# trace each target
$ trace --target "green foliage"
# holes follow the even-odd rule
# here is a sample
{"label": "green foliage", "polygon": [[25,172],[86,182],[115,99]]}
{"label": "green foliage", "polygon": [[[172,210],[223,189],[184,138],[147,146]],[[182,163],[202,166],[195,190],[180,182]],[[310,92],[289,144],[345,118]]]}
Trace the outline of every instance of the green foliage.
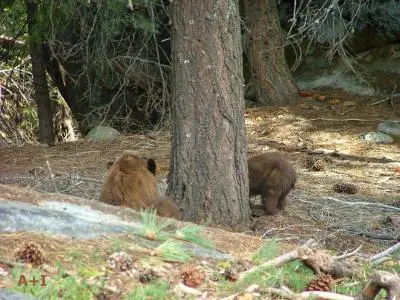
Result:
{"label": "green foliage", "polygon": [[83,278],[89,279],[90,278],[98,277],[104,274],[105,273],[93,267],[85,266],[81,265],[78,269],[78,275]]}
{"label": "green foliage", "polygon": [[8,37],[16,37],[26,32],[26,8],[25,1],[10,1],[9,5],[6,5],[0,15],[0,34],[4,35]]}
{"label": "green foliage", "polygon": [[333,292],[341,294],[350,296],[354,296],[358,294],[361,289],[363,288],[364,284],[365,283],[360,280],[356,280],[348,278],[347,278],[338,284],[334,285],[333,290]]}
{"label": "green foliage", "polygon": [[116,252],[125,251],[125,249],[127,249],[129,245],[127,242],[118,238],[114,238],[111,245],[111,250],[113,253]]}
{"label": "green foliage", "polygon": [[255,264],[259,264],[264,261],[268,260],[279,255],[279,246],[276,239],[271,239],[267,241],[266,241],[260,249],[253,255],[252,259]]}
{"label": "green foliage", "polygon": [[29,273],[25,272],[23,268],[19,267],[14,267],[11,272],[12,279],[14,283],[14,286],[10,288],[12,290],[26,294],[27,294],[31,295],[35,297],[39,297],[43,290],[43,287],[40,286],[40,284],[36,284],[35,286],[29,282],[27,282],[27,285],[22,284],[19,286],[18,284],[21,278],[21,275],[25,277],[27,281],[32,279],[33,278],[37,279],[41,278],[42,273],[44,275],[41,270],[35,269],[31,270]]}
{"label": "green foliage", "polygon": [[166,240],[166,241],[154,249],[153,253],[161,257],[165,260],[173,262],[185,262],[189,260],[190,256],[184,248],[184,246],[180,243],[176,241],[172,240]]}
{"label": "green foliage", "polygon": [[143,227],[139,234],[147,238],[157,240],[164,240],[168,238],[168,234],[161,231],[175,222],[171,219],[165,218],[160,221],[157,221],[156,209],[151,208],[147,208],[140,211],[141,216],[143,221]]}
{"label": "green foliage", "polygon": [[234,283],[228,282],[222,283],[218,292],[222,294],[239,292],[244,290],[252,284],[258,284],[261,290],[268,287],[279,287],[284,285],[296,292],[300,292],[304,290],[309,281],[316,277],[313,272],[300,261],[294,261],[279,268],[273,267],[266,267],[249,274],[244,279]]}
{"label": "green foliage", "polygon": [[99,291],[99,287],[93,285],[89,285],[86,281],[74,276],[70,276],[66,275],[65,271],[61,269],[59,273],[50,278],[46,276],[46,286],[44,287],[40,286],[40,283],[34,286],[29,281],[26,286],[24,285],[17,286],[21,276],[24,275],[27,280],[31,280],[34,276],[36,280],[42,276],[40,275],[47,275],[40,270],[36,269],[26,270],[19,268],[14,268],[12,271],[12,276],[15,283],[11,289],[26,294],[33,296],[39,299],[59,299],[60,297],[64,299],[92,299],[94,294]]}
{"label": "green foliage", "polygon": [[135,287],[135,289],[128,295],[126,299],[131,300],[154,299],[171,299],[172,295],[169,289],[169,285],[166,281],[160,280],[157,281],[147,285],[142,285]]}
{"label": "green foliage", "polygon": [[214,246],[212,242],[204,237],[201,233],[202,228],[200,226],[194,225],[196,226],[187,226],[176,230],[175,235],[178,239],[181,239],[190,242],[194,243],[202,247],[209,248],[213,248]]}
{"label": "green foliage", "polygon": [[[10,71],[18,64],[25,74],[30,74],[30,62],[27,49],[29,44],[45,41],[50,48],[51,56],[60,63],[59,69],[64,77],[70,79],[67,88],[71,94],[71,101],[76,101],[74,108],[74,116],[80,124],[80,129],[86,129],[88,124],[105,121],[115,128],[135,127],[134,120],[139,120],[150,125],[150,118],[155,118],[157,114],[150,115],[150,111],[164,112],[168,90],[159,87],[164,70],[160,60],[168,57],[159,47],[156,35],[160,33],[161,28],[165,34],[168,27],[161,19],[167,18],[166,11],[159,1],[135,0],[130,1],[133,7],[128,10],[126,0],[89,1],[85,0],[67,1],[35,1],[38,5],[35,21],[28,36],[26,1],[17,1],[13,0],[0,4],[0,35],[28,42],[0,49],[1,60],[0,65],[3,69],[5,60]],[[32,80],[18,80],[16,70],[10,72],[14,79],[6,87],[15,94],[23,94],[25,101],[31,102],[33,97]],[[152,96],[151,102],[134,100],[137,92],[136,85],[142,80],[134,74],[147,78],[145,74],[149,74],[149,90],[140,91],[140,100]],[[37,120],[30,111],[23,111],[27,118],[20,130],[36,131]],[[131,112],[136,103],[141,110],[139,118]],[[163,79],[161,85],[167,85]],[[18,116],[23,115],[20,110]],[[162,95],[158,94],[158,88]]]}
{"label": "green foliage", "polygon": [[94,250],[96,251],[91,252],[90,257],[91,261],[97,263],[103,262],[105,259],[103,255],[102,255],[98,249]]}
{"label": "green foliage", "polygon": [[21,129],[25,132],[29,134],[35,135],[38,131],[39,122],[36,107],[32,105],[33,106],[26,106],[22,108],[22,118]]}

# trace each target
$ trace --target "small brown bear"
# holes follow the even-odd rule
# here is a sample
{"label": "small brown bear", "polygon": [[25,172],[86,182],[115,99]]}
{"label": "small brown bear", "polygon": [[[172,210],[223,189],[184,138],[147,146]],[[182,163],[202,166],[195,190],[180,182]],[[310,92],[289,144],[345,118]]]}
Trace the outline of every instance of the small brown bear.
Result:
{"label": "small brown bear", "polygon": [[286,203],[286,196],[294,186],[297,180],[297,175],[294,169],[288,161],[278,152],[271,152],[253,156],[248,160],[249,192],[250,196],[255,196],[261,194],[263,208],[266,214],[274,215],[284,210]]}
{"label": "small brown bear", "polygon": [[113,205],[120,206],[126,206],[138,210],[154,205],[159,197],[156,178],[153,173],[149,171],[148,162],[147,163],[141,158],[136,155],[136,152],[129,151],[125,151],[111,166],[108,174],[105,180],[100,197],[100,201]]}

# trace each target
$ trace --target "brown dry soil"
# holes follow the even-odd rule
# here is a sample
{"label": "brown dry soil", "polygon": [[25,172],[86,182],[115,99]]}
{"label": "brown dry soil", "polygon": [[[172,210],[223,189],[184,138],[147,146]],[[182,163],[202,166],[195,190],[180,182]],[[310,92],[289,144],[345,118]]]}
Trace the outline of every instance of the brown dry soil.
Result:
{"label": "brown dry soil", "polygon": [[[318,94],[327,97],[323,99],[318,97],[301,98],[295,107],[252,108],[246,109],[246,119],[249,155],[267,151],[284,151],[300,175],[296,187],[289,197],[289,203],[285,212],[276,216],[256,216],[250,229],[240,233],[229,233],[220,229],[206,228],[206,235],[215,242],[217,248],[242,259],[249,258],[263,243],[260,237],[277,237],[282,241],[281,252],[287,251],[310,238],[314,238],[324,247],[343,252],[363,244],[364,253],[375,253],[395,243],[400,236],[399,229],[386,220],[391,216],[400,214],[396,207],[400,206],[400,141],[387,145],[361,142],[360,134],[375,130],[378,123],[387,120],[400,118],[400,112],[387,103],[371,106],[376,99],[353,96],[337,91],[322,91]],[[157,163],[159,180],[163,179],[168,174],[170,151],[170,134],[161,131],[140,135],[124,135],[114,142],[93,143],[83,140],[72,143],[63,143],[50,147],[39,145],[25,145],[0,148],[0,183],[32,188],[37,191],[70,195],[93,200],[97,199],[107,168],[107,162],[115,159],[124,149],[138,150],[144,157],[153,157]],[[59,259],[69,263],[57,256],[64,249],[71,251],[77,246],[86,255],[96,248],[100,255],[106,255],[107,251],[88,241],[80,246],[75,242],[49,240],[41,246],[55,255],[47,259],[53,261]],[[306,168],[305,160],[309,152],[322,153],[326,165],[323,171],[313,171]],[[332,185],[338,182],[354,183],[358,189],[357,194],[343,198],[332,190]],[[0,236],[1,243],[16,246],[22,240],[39,241],[41,235],[28,237],[22,234],[12,236],[4,234]],[[386,210],[383,214],[377,207],[368,205],[365,201],[393,206],[394,210]],[[11,259],[11,252],[2,246],[1,252]],[[338,155],[329,155],[332,150]],[[350,201],[358,201],[349,206]]]}

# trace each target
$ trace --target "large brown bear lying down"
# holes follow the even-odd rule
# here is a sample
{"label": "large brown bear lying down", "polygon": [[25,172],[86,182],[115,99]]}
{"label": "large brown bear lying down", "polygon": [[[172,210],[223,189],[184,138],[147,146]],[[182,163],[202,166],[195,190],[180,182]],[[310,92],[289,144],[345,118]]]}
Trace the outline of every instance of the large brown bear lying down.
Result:
{"label": "large brown bear lying down", "polygon": [[181,220],[182,216],[177,206],[170,200],[161,198],[158,191],[156,178],[154,174],[156,169],[155,161],[152,159],[145,161],[141,158],[137,156],[135,152],[126,151],[113,163],[108,163],[109,167],[109,172],[104,182],[99,201],[109,204],[119,206],[126,206],[136,210],[152,207],[156,209],[158,215],[160,216],[173,218]]}

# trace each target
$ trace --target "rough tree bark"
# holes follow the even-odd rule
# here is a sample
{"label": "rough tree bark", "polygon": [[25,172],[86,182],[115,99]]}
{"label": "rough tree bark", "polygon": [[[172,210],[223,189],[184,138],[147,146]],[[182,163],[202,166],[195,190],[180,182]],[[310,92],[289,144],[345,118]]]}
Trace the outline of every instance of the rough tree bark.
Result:
{"label": "rough tree bark", "polygon": [[250,86],[254,89],[256,101],[261,104],[268,105],[282,105],[294,103],[298,96],[298,92],[297,87],[289,70],[284,53],[284,44],[275,0],[243,0],[242,6],[244,11],[246,28],[247,28],[245,43],[245,48],[251,71]]}
{"label": "rough tree bark", "polygon": [[242,63],[238,4],[237,0],[205,0],[201,1],[183,0],[172,1],[172,104],[173,132],[168,192],[183,210],[185,220],[200,222],[208,221],[218,224],[235,227],[247,224],[250,218],[248,198],[247,145],[244,120],[244,109]]}
{"label": "rough tree bark", "polygon": [[39,142],[49,144],[54,141],[52,118],[51,102],[49,92],[46,75],[46,62],[44,61],[43,44],[40,33],[36,32],[37,17],[38,5],[36,1],[32,0],[26,0],[27,10],[27,18],[28,30],[30,38],[29,45],[30,53],[32,60],[32,66],[33,82],[39,122]]}

